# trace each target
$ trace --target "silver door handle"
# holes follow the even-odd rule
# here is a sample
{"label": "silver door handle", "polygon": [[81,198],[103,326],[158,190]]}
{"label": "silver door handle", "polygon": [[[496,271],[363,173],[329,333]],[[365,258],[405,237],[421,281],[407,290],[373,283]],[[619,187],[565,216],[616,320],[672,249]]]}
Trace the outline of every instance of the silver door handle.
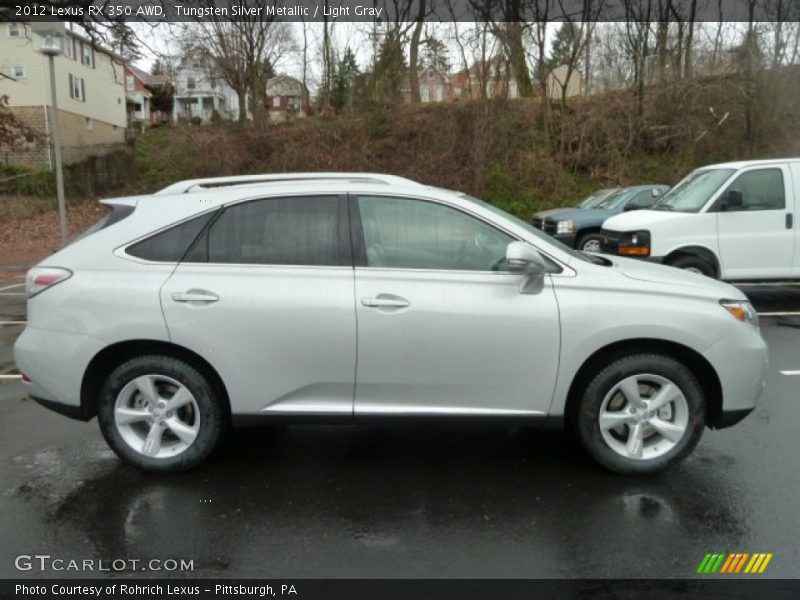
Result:
{"label": "silver door handle", "polygon": [[219,300],[219,296],[211,292],[190,290],[186,292],[176,292],[171,295],[173,301],[178,302],[200,302],[211,303]]}
{"label": "silver door handle", "polygon": [[376,297],[363,297],[361,300],[362,305],[367,307],[390,308],[402,308],[410,306],[410,302],[404,298],[394,297],[383,297],[380,296]]}

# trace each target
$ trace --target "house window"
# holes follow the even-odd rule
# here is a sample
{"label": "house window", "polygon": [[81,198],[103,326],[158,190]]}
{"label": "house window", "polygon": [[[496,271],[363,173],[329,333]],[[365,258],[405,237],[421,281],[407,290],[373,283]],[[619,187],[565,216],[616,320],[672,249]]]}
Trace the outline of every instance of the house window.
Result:
{"label": "house window", "polygon": [[281,100],[280,96],[275,96],[274,95],[272,104],[274,108],[280,108],[281,104]]}
{"label": "house window", "polygon": [[12,38],[18,38],[22,37],[21,27],[19,23],[9,23],[8,35]]}
{"label": "house window", "polygon": [[196,86],[196,82],[195,78],[191,77],[189,77],[187,81],[187,88],[190,89],[194,89]]}
{"label": "house window", "polygon": [[75,42],[74,38],[68,37],[67,38],[64,43],[65,56],[70,59],[75,59]]}
{"label": "house window", "polygon": [[23,79],[27,77],[27,71],[25,65],[14,65],[12,69],[14,79]]}
{"label": "house window", "polygon": [[134,77],[131,75],[127,75],[126,78],[126,90],[129,91],[133,91],[135,90],[135,86]]}
{"label": "house window", "polygon": [[93,121],[91,118],[87,117],[85,119],[85,127],[87,130],[91,130],[93,127]]}
{"label": "house window", "polygon": [[94,68],[95,64],[94,57],[94,50],[91,45],[86,43],[82,43],[82,64]]}
{"label": "house window", "polygon": [[80,77],[69,74],[70,97],[79,101],[85,102],[86,99],[85,94],[85,86],[84,79]]}

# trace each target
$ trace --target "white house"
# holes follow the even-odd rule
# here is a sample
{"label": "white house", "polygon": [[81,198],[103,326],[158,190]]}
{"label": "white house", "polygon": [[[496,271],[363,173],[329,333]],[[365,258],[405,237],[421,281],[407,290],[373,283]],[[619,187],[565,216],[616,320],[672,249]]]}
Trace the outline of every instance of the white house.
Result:
{"label": "white house", "polygon": [[[65,52],[54,59],[57,99],[64,161],[68,163],[78,161],[88,156],[102,154],[118,148],[125,141],[126,119],[126,108],[123,59],[115,54],[94,44],[81,33],[65,28],[64,23],[51,23],[62,37]],[[0,23],[0,95],[8,96],[10,111],[38,134],[25,141],[24,148],[0,148],[0,161],[48,168],[52,166],[51,135],[51,97],[48,58],[39,51],[43,37],[33,31],[30,23],[20,22]]]}
{"label": "white house", "polygon": [[173,117],[176,121],[197,118],[204,122],[210,121],[216,113],[220,119],[237,120],[239,116],[239,106],[238,95],[224,80],[219,74],[212,59],[199,52],[188,53],[181,58],[175,70],[175,88]]}

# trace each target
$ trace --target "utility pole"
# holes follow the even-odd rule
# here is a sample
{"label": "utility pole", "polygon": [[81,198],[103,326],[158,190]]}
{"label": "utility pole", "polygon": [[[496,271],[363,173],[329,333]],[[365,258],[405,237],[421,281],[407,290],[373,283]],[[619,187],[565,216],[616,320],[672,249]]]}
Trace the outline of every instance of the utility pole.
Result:
{"label": "utility pole", "polygon": [[53,136],[54,155],[56,175],[56,187],[62,243],[62,248],[67,242],[67,220],[64,191],[61,136],[58,113],[56,79],[55,74],[55,57],[62,53],[61,41],[56,36],[48,35],[41,46],[40,52],[48,57],[51,95],[51,120]]}

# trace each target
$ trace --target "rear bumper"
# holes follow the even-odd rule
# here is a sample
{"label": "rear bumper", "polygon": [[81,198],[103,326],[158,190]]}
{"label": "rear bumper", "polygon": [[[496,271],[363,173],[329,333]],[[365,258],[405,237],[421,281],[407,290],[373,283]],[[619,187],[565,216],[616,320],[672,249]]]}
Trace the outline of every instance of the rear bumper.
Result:
{"label": "rear bumper", "polygon": [[29,397],[42,406],[46,408],[75,420],[88,421],[91,419],[91,415],[86,414],[81,406],[70,405],[55,401],[47,400],[33,396]]}
{"label": "rear bumper", "polygon": [[81,387],[84,374],[90,361],[105,346],[100,341],[83,334],[40,329],[28,325],[17,340],[14,347],[14,358],[19,371],[26,374],[31,381],[27,385],[29,396],[41,404],[58,412],[74,418],[84,418],[81,414]]}

